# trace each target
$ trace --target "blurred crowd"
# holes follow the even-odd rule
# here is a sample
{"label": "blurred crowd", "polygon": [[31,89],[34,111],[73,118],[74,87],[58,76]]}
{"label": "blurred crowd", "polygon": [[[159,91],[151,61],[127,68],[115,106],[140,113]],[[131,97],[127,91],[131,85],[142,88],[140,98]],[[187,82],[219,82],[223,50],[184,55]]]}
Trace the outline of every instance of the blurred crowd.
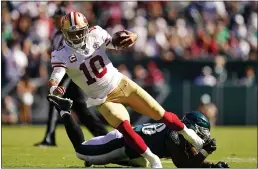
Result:
{"label": "blurred crowd", "polygon": [[[64,6],[68,12],[75,10],[82,12],[87,18],[90,26],[99,25],[107,30],[111,35],[117,31],[125,29],[138,33],[139,37],[133,48],[122,52],[129,54],[132,60],[138,61],[147,58],[159,58],[168,62],[175,60],[214,60],[216,64],[214,69],[208,66],[204,67],[200,76],[195,79],[194,83],[198,85],[204,85],[213,86],[224,82],[227,77],[227,71],[225,67],[226,60],[257,60],[257,40],[258,36],[257,25],[257,10],[258,2],[240,1],[242,2],[210,2],[127,2],[78,2],[60,1],[56,2],[50,1],[46,2],[18,1],[2,1],[1,22],[1,38],[1,64],[2,112],[3,120],[10,123],[16,122],[19,120],[25,123],[31,123],[32,119],[31,108],[36,101],[40,105],[42,98],[47,94],[46,84],[51,70],[49,61],[50,57],[50,47],[51,35],[54,29],[53,23],[50,17],[59,6]],[[126,64],[119,64],[118,69],[129,77],[133,79],[139,84],[145,87],[148,92],[158,97],[161,96],[160,91],[164,91],[164,75],[154,62],[149,62],[146,68],[139,64],[135,66],[133,71],[129,71]],[[253,67],[248,67],[244,78],[239,80],[240,84],[249,86],[253,84],[255,80],[255,71]],[[112,52],[112,59],[117,60],[121,59],[119,52]],[[154,84],[155,88],[148,91],[148,86],[153,86]]]}
{"label": "blurred crowd", "polygon": [[97,24],[107,29],[110,34],[122,29],[128,29],[138,33],[139,38],[133,49],[136,54],[134,59],[139,59],[143,57],[160,57],[165,60],[182,59],[212,59],[219,54],[224,54],[228,59],[257,60],[257,10],[258,2],[210,2],[113,2],[92,3],[86,2],[78,5],[78,10],[84,13],[88,18],[91,25]]}

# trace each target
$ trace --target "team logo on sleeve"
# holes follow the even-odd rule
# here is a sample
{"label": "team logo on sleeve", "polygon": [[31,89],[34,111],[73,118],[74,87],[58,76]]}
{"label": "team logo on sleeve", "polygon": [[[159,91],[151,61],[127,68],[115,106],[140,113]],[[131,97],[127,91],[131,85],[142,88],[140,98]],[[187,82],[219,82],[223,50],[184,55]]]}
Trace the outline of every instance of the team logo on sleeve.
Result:
{"label": "team logo on sleeve", "polygon": [[98,49],[99,47],[99,43],[97,42],[96,41],[93,45],[94,50],[95,49]]}
{"label": "team logo on sleeve", "polygon": [[69,55],[69,59],[71,63],[78,61],[77,60],[76,56],[74,54],[70,56]]}

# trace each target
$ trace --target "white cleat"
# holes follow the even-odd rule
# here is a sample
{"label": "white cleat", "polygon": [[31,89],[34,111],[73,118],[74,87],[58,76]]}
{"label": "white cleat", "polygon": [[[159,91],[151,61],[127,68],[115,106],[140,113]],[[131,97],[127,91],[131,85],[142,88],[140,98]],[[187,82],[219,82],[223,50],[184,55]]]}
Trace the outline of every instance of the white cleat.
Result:
{"label": "white cleat", "polygon": [[151,168],[163,168],[159,157],[157,155],[155,161],[151,163]]}
{"label": "white cleat", "polygon": [[163,168],[161,162],[155,162],[157,163],[152,163],[151,166],[151,168]]}

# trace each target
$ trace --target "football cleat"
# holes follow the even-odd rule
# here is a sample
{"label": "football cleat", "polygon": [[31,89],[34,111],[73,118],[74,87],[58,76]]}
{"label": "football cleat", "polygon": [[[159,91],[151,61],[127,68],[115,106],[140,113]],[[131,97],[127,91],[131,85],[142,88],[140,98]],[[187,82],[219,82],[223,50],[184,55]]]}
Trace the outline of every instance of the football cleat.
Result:
{"label": "football cleat", "polygon": [[92,164],[86,161],[84,161],[84,166],[88,168],[92,166]]}
{"label": "football cleat", "polygon": [[47,99],[50,103],[54,104],[54,105],[59,111],[61,110],[66,111],[70,111],[71,108],[73,104],[73,101],[67,98],[62,98],[58,96],[53,95],[49,95],[48,94]]}
{"label": "football cleat", "polygon": [[56,147],[57,146],[56,143],[52,142],[50,143],[46,141],[44,141],[34,144],[35,147]]}

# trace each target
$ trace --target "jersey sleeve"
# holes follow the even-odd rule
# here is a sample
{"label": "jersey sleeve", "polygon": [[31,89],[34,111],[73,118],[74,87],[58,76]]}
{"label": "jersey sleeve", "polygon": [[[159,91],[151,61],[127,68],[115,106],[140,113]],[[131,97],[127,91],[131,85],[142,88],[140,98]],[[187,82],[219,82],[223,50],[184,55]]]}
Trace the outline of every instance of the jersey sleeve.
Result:
{"label": "jersey sleeve", "polygon": [[51,63],[53,70],[52,72],[49,80],[53,80],[58,84],[60,83],[66,72],[67,67],[65,62],[59,57],[61,57],[60,55],[60,51],[59,51],[56,50],[51,53]]}
{"label": "jersey sleeve", "polygon": [[112,36],[105,30],[99,26],[95,26],[97,30],[98,31],[100,36],[101,36],[102,42],[103,40],[106,46],[106,48],[111,49],[115,49],[115,48],[112,43]]}

